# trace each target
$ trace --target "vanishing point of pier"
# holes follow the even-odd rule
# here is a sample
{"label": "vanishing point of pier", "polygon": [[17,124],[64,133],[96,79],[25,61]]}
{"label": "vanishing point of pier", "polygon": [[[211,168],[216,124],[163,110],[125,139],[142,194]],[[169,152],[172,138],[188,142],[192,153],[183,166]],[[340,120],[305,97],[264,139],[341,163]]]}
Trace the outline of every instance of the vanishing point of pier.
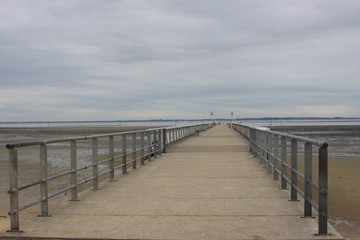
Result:
{"label": "vanishing point of pier", "polygon": [[[18,237],[54,239],[72,238],[89,239],[343,239],[326,221],[327,226],[319,226],[318,212],[313,215],[308,204],[305,216],[310,212],[311,216],[304,217],[304,198],[297,199],[290,184],[285,188],[280,187],[282,179],[280,165],[276,159],[280,158],[281,153],[276,151],[271,155],[274,159],[267,164],[249,152],[249,140],[227,125],[217,125],[204,131],[195,131],[188,137],[166,146],[166,151],[152,156],[151,161],[147,161],[140,167],[135,165],[136,169],[127,169],[126,173],[116,175],[112,181],[102,181],[98,186],[99,190],[88,189],[79,193],[76,197],[78,201],[64,201],[51,207],[49,213],[50,217],[38,217],[38,211],[20,219],[20,232],[1,232],[0,239],[14,238]],[[326,234],[318,234],[320,228],[326,229]],[[276,147],[280,147],[280,138],[272,138],[277,140]],[[48,211],[48,206],[44,204],[42,211]],[[293,176],[287,176],[289,181],[294,180]],[[264,156],[259,149],[258,155]],[[321,210],[322,206],[314,205]],[[293,172],[299,172],[295,167]],[[267,145],[274,149],[274,145]],[[41,202],[45,202],[44,197]],[[17,211],[13,209],[13,214]]]}

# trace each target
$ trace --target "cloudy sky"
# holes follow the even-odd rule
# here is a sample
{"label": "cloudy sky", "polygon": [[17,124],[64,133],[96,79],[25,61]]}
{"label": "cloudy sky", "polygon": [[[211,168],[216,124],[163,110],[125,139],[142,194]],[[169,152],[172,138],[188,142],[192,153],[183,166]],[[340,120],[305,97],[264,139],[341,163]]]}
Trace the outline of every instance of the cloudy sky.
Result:
{"label": "cloudy sky", "polygon": [[214,117],[229,117],[232,110],[235,117],[298,116],[333,117],[337,116],[360,117],[360,1],[356,0],[198,0],[50,0],[0,0],[0,121],[103,120],[177,118],[210,118],[210,111],[214,112]]}

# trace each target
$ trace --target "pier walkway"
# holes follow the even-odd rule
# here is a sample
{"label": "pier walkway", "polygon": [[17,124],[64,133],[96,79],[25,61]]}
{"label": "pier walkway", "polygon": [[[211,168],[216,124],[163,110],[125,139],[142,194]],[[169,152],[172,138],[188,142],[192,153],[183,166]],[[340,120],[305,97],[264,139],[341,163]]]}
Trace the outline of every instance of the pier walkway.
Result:
{"label": "pier walkway", "polygon": [[249,147],[246,141],[240,134],[224,125],[218,125],[213,128],[168,146],[166,152],[145,165],[124,175],[118,175],[116,181],[101,183],[101,190],[86,190],[79,194],[79,201],[64,201],[51,208],[52,217],[37,217],[35,212],[25,217],[21,223],[23,233],[1,233],[0,238],[6,239],[6,236],[34,238],[40,237],[60,239],[64,238],[97,239],[343,239],[330,225],[328,235],[317,236],[317,218],[302,218],[303,201],[289,201],[289,190],[280,190],[278,181],[274,181],[260,162],[249,153]]}

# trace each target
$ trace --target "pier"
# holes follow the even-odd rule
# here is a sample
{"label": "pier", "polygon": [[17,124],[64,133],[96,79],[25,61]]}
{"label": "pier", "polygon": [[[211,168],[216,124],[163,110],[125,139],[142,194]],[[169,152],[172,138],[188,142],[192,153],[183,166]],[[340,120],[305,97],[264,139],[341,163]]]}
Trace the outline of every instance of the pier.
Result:
{"label": "pier", "polygon": [[[211,128],[187,129],[177,132],[156,132],[148,142],[159,142],[153,153],[149,146],[144,146],[139,153],[140,165],[136,165],[136,150],[134,155],[135,163],[131,168],[122,160],[122,174],[113,174],[111,181],[94,182],[93,188],[78,193],[73,191],[73,201],[63,201],[49,208],[46,195],[40,200],[44,217],[38,217],[39,213],[30,209],[30,214],[20,220],[19,231],[1,232],[0,239],[26,238],[31,239],[41,238],[48,239],[204,239],[344,239],[331,225],[318,219],[323,217],[312,213],[311,206],[305,203],[313,201],[306,194],[310,194],[306,190],[302,193],[307,197],[297,199],[297,183],[284,187],[285,180],[291,181],[295,179],[292,175],[285,178],[277,160],[282,153],[264,137],[260,140],[272,150],[273,154],[260,146],[251,144],[245,136],[249,135],[251,141],[260,136],[234,129],[226,125],[217,125]],[[314,203],[318,211],[322,212],[322,199],[320,195],[319,203]],[[140,153],[143,148],[148,150],[148,161],[144,162],[144,152]],[[18,214],[18,206],[13,207],[11,214]],[[114,160],[116,154],[110,152],[113,156],[109,161]],[[293,166],[293,173],[299,172]],[[40,182],[41,186],[45,189],[44,182]],[[126,150],[121,157],[126,156]],[[316,186],[321,190],[323,186]]]}

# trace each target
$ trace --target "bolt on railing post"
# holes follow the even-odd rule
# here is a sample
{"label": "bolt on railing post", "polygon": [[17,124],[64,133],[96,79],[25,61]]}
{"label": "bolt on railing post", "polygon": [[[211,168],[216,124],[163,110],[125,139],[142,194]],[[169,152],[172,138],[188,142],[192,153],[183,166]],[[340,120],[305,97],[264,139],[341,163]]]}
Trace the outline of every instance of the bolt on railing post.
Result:
{"label": "bolt on railing post", "polygon": [[92,141],[92,150],[93,174],[93,188],[94,190],[98,190],[99,188],[98,168],[98,142],[96,138],[95,137]]}
{"label": "bolt on railing post", "polygon": [[48,176],[47,157],[47,147],[45,144],[41,144],[40,147],[40,168],[41,182],[40,186],[41,198],[42,202],[41,203],[41,212],[39,216],[44,217],[45,217],[49,216],[48,209]]}
{"label": "bolt on railing post", "polygon": [[151,153],[152,155],[151,151],[152,153],[151,144],[151,133],[150,130],[147,134],[147,139],[148,147],[147,145],[148,149],[148,157],[147,155],[148,161],[151,161]]}
{"label": "bolt on railing post", "polygon": [[126,140],[127,140],[125,133],[123,136],[122,134],[122,166],[123,164],[122,168],[122,172],[123,174],[127,173],[127,144]]}
{"label": "bolt on railing post", "polygon": [[77,201],[77,179],[77,145],[76,141],[72,140],[70,144],[71,152],[71,187],[72,185],[71,192],[71,201]]}
{"label": "bolt on railing post", "polygon": [[109,137],[109,143],[108,141],[109,147],[109,160],[110,158],[109,165],[109,171],[110,169],[109,175],[109,179],[110,181],[114,181],[115,180],[115,176],[114,159],[114,137],[112,136]]}
{"label": "bolt on railing post", "polygon": [[327,144],[325,144],[319,148],[319,192],[318,196],[319,210],[319,216],[318,223],[319,227],[318,232],[320,234],[327,234],[327,230],[328,208],[328,159]]}
{"label": "bolt on railing post", "polygon": [[276,171],[280,168],[278,166],[279,150],[279,139],[278,135],[274,135],[274,180],[278,180],[279,179],[278,175],[278,171]]}
{"label": "bolt on railing post", "polygon": [[286,168],[285,164],[287,159],[287,148],[286,137],[282,136],[281,139],[281,189],[285,189],[287,188],[286,175]]}
{"label": "bolt on railing post", "polygon": [[15,231],[13,232],[19,231],[19,203],[18,182],[18,165],[17,150],[16,148],[12,148],[10,149],[9,150],[9,184],[10,189],[8,192],[10,195],[10,212],[9,212],[11,224],[11,230],[9,231]]}
{"label": "bolt on railing post", "polygon": [[311,181],[312,183],[312,144],[306,141],[305,146],[305,160],[304,165],[305,171],[304,169],[305,174],[304,195],[305,193],[304,200],[305,198],[304,205],[304,217],[308,217],[312,216],[312,206],[309,200],[312,199],[312,187],[310,183]]}
{"label": "bolt on railing post", "polygon": [[145,145],[144,140],[145,142],[144,132],[141,132],[141,165],[144,165],[145,158],[144,154],[145,156]]}
{"label": "bolt on railing post", "polygon": [[132,152],[133,150],[132,159],[132,165],[133,169],[136,169],[137,168],[136,157],[137,154],[136,149],[136,133],[133,133],[132,136]]}
{"label": "bolt on railing post", "polygon": [[291,142],[291,201],[296,201],[297,199],[297,191],[295,187],[293,186],[297,186],[297,173],[295,172],[297,169],[297,141],[296,139],[292,139]]}

